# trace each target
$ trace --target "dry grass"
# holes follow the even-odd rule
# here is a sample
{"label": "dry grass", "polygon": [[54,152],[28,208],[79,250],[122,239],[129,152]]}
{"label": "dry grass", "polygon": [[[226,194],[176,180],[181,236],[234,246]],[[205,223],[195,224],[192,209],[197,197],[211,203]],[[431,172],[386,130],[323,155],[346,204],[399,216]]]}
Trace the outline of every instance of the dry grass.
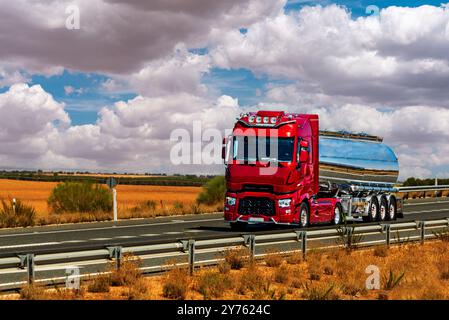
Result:
{"label": "dry grass", "polygon": [[[78,292],[63,290],[44,290],[40,287],[25,287],[20,296],[27,299],[199,299],[231,299],[235,300],[256,299],[310,299],[315,300],[338,299],[386,299],[390,300],[403,299],[449,299],[449,242],[433,241],[423,245],[411,244],[390,247],[387,256],[379,255],[377,248],[350,251],[340,250],[317,252],[308,255],[306,260],[295,264],[283,263],[276,267],[268,267],[264,262],[240,265],[240,270],[230,270],[230,262],[224,262],[226,272],[222,272],[223,267],[203,268],[190,277],[185,269],[176,268],[161,276],[145,278],[139,276],[131,276],[132,281],[121,281],[122,287],[111,287],[109,292],[91,293],[88,287],[93,282],[83,283],[83,289]],[[365,285],[368,275],[365,271],[369,265],[376,265],[381,273],[381,290],[368,290]],[[242,255],[235,255],[233,250],[233,260]],[[311,274],[315,274],[315,280],[311,280]],[[133,275],[132,269],[126,269]]]}
{"label": "dry grass", "polygon": [[[118,185],[117,190],[118,212],[119,219],[142,218],[177,215],[194,214],[216,211],[222,211],[221,204],[212,206],[202,205],[196,205],[196,198],[203,188],[199,187],[192,187],[172,186]],[[10,199],[15,198],[20,200],[36,209],[36,222],[41,225],[50,224],[75,223],[81,222],[104,221],[112,219],[112,214],[108,212],[74,213],[68,213],[58,214],[52,213],[47,204],[47,201],[53,189],[58,183],[54,182],[43,182],[0,179],[0,199]]]}

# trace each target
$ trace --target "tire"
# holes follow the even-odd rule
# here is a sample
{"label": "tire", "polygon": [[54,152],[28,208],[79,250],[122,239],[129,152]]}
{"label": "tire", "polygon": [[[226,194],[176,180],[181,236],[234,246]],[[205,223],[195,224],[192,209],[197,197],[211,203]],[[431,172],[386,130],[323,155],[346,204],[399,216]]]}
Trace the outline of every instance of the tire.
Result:
{"label": "tire", "polygon": [[231,222],[230,225],[232,231],[245,231],[247,227],[247,225],[246,223],[238,222]]}
{"label": "tire", "polygon": [[[337,203],[335,207],[334,208],[334,213],[332,221],[333,226],[334,225],[338,225],[342,222],[343,216],[342,217],[343,212],[342,207],[340,203]],[[338,220],[337,218],[338,216]]]}
{"label": "tire", "polygon": [[378,217],[379,221],[383,221],[387,220],[388,211],[388,207],[389,208],[387,199],[384,196],[381,200],[380,206],[379,209],[379,213]]}
{"label": "tire", "polygon": [[363,221],[366,222],[374,222],[379,220],[379,205],[376,197],[374,196],[373,195],[369,204],[369,209],[368,216],[363,216]]}
{"label": "tire", "polygon": [[309,209],[306,203],[302,202],[299,208],[299,224],[301,228],[305,228],[309,226],[310,222],[310,214]]}
{"label": "tire", "polygon": [[397,210],[396,201],[394,197],[391,197],[389,202],[387,215],[386,217],[388,221],[393,221],[397,219]]}

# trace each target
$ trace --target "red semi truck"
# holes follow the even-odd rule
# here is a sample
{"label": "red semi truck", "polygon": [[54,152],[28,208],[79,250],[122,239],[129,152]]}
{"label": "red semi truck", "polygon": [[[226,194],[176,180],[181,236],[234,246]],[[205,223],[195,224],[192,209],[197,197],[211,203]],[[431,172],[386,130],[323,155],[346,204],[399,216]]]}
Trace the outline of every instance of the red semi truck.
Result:
{"label": "red semi truck", "polygon": [[239,117],[235,125],[231,136],[224,140],[222,156],[225,160],[227,188],[224,207],[225,220],[230,222],[232,229],[240,230],[250,224],[270,224],[306,227],[312,224],[341,223],[344,219],[348,220],[361,218],[365,221],[393,220],[402,214],[402,200],[396,197],[394,185],[397,181],[398,173],[398,160],[391,148],[382,143],[381,138],[364,134],[354,134],[346,132],[328,132],[319,130],[319,119],[317,115],[303,114],[289,114],[282,111],[259,111],[243,114]]}

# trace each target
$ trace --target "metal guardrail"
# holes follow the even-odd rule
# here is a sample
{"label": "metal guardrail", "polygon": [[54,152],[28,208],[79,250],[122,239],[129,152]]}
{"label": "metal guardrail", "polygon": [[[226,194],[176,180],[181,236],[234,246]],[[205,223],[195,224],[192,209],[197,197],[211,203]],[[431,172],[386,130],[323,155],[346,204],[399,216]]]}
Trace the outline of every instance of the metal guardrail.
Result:
{"label": "metal guardrail", "polygon": [[245,234],[222,238],[215,238],[199,240],[189,239],[169,243],[133,245],[128,247],[116,246],[106,247],[101,249],[85,247],[82,251],[58,252],[49,253],[37,250],[32,253],[3,255],[0,259],[0,291],[18,289],[27,283],[60,284],[66,282],[71,276],[66,273],[67,269],[79,268],[84,271],[79,273],[79,278],[88,278],[106,271],[106,267],[112,263],[116,268],[120,268],[122,262],[123,254],[130,253],[141,258],[143,264],[141,269],[145,273],[152,273],[165,271],[176,265],[188,266],[191,274],[197,266],[218,264],[223,258],[222,253],[226,250],[238,247],[247,247],[251,259],[263,258],[268,250],[275,250],[282,253],[300,251],[305,258],[309,250],[316,249],[324,249],[354,245],[353,240],[355,235],[364,237],[356,246],[369,246],[381,244],[389,245],[406,241],[423,241],[437,237],[435,232],[449,231],[449,219],[443,219],[400,223],[365,225],[349,225],[317,230],[303,230],[271,233],[265,234]]}
{"label": "metal guardrail", "polygon": [[414,192],[432,191],[449,190],[449,185],[433,185],[429,186],[414,186],[398,187],[398,192],[411,192],[416,191]]}

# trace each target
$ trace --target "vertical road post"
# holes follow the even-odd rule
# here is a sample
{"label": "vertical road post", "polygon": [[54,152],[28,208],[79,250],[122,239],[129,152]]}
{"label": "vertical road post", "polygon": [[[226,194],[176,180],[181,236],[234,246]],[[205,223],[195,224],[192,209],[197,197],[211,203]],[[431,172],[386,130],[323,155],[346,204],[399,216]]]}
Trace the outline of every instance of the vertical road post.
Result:
{"label": "vertical road post", "polygon": [[195,264],[195,240],[193,239],[189,239],[188,242],[188,256],[189,270],[189,274],[192,276],[194,272]]}
{"label": "vertical road post", "polygon": [[306,259],[307,251],[307,232],[305,231],[302,232],[301,241],[301,246],[303,258],[304,260]]}
{"label": "vertical road post", "polygon": [[253,234],[249,234],[251,235],[243,235],[244,239],[245,247],[246,245],[249,249],[250,257],[250,261],[253,262],[255,254],[255,235]]}
{"label": "vertical road post", "polygon": [[15,216],[16,213],[16,198],[13,198],[12,202],[13,200],[13,212]]}
{"label": "vertical road post", "polygon": [[420,232],[421,244],[423,245],[425,241],[425,221],[421,221],[419,222]]}
{"label": "vertical road post", "polygon": [[389,248],[391,241],[391,226],[390,224],[386,224],[381,227],[383,227],[383,231],[385,231],[386,237],[386,244]]}
{"label": "vertical road post", "polygon": [[117,206],[117,193],[116,188],[112,188],[113,198],[113,213],[114,223],[117,223],[118,219]]}
{"label": "vertical road post", "polygon": [[33,284],[35,276],[34,259],[34,254],[27,254],[26,257],[26,267],[27,271],[28,283],[29,285]]}

